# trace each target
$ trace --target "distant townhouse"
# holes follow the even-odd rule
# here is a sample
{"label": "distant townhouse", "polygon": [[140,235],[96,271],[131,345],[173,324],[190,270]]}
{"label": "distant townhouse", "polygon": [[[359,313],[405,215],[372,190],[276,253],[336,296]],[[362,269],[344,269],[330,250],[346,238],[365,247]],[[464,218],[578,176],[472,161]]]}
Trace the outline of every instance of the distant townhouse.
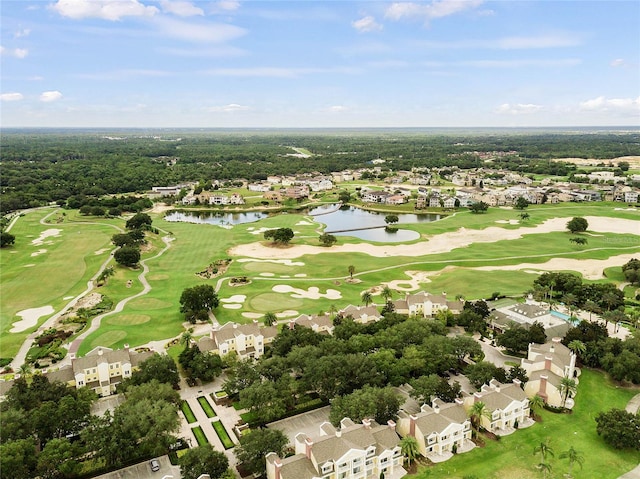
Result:
{"label": "distant townhouse", "polygon": [[166,186],[156,186],[152,187],[152,192],[156,193],[163,197],[168,196],[175,196],[180,194],[181,190],[190,186],[186,184],[180,184],[182,185]]}
{"label": "distant townhouse", "polygon": [[534,423],[529,416],[530,412],[529,403],[527,396],[520,386],[520,381],[516,379],[511,384],[502,384],[493,378],[488,385],[483,385],[480,391],[464,397],[464,407],[469,411],[476,402],[483,402],[489,413],[488,417],[481,417],[481,424],[485,429],[498,435],[511,434],[516,428],[528,427]]}
{"label": "distant townhouse", "polygon": [[425,195],[418,195],[417,199],[416,200],[416,208],[421,209],[423,209],[427,207],[427,196]]}
{"label": "distant townhouse", "polygon": [[550,310],[546,304],[542,303],[537,303],[529,296],[525,303],[518,303],[498,308],[490,313],[488,320],[488,324],[491,329],[500,333],[505,331],[515,325],[520,325],[527,329],[535,322],[539,322],[545,329],[547,338],[558,337],[563,337],[572,326],[565,318]]}
{"label": "distant townhouse", "polygon": [[76,358],[74,353],[70,353],[71,365],[46,373],[47,378],[51,381],[59,381],[76,388],[86,387],[92,389],[98,396],[108,396],[115,393],[117,385],[127,378],[131,377],[132,372],[145,360],[150,358],[155,352],[137,352],[130,350],[127,344],[124,349],[116,350],[106,347],[98,347],[87,353],[84,357]]}
{"label": "distant townhouse", "polygon": [[452,209],[456,207],[456,201],[458,201],[456,197],[454,196],[450,196],[443,199],[443,207],[448,209]]}
{"label": "distant townhouse", "polygon": [[551,341],[541,345],[533,343],[529,344],[527,358],[521,359],[521,366],[527,373],[529,379],[525,386],[524,390],[529,398],[538,395],[544,399],[546,403],[552,406],[572,408],[575,403],[570,395],[564,404],[561,384],[562,378],[576,378],[578,371],[576,367],[576,355],[568,348],[562,344],[560,338],[554,337]]}
{"label": "distant townhouse", "polygon": [[213,326],[209,336],[200,339],[197,344],[200,351],[218,354],[223,357],[233,351],[242,359],[251,358],[257,359],[263,355],[265,346],[273,341],[277,334],[277,328],[273,327],[265,327],[259,326],[258,321],[247,324],[238,324],[233,322],[227,323],[221,326],[217,324]]}
{"label": "distant townhouse", "polygon": [[390,195],[388,192],[374,190],[370,190],[362,193],[362,201],[369,203],[376,203],[385,204],[386,200]]}
{"label": "distant townhouse", "polygon": [[638,203],[639,194],[638,191],[626,191],[624,194],[624,202],[631,204],[635,204]]}
{"label": "distant townhouse", "polygon": [[366,324],[372,322],[379,321],[382,317],[376,306],[372,305],[368,306],[358,306],[350,305],[345,308],[337,312],[344,317],[351,316],[355,322]]}
{"label": "distant townhouse", "polygon": [[430,208],[434,208],[441,207],[440,195],[433,193],[432,194],[429,199],[429,206]]}
{"label": "distant townhouse", "polygon": [[346,418],[341,421],[339,428],[334,428],[328,421],[320,426],[320,436],[313,438],[303,432],[295,436],[295,455],[283,458],[272,452],[266,455],[266,463],[267,479],[358,479],[371,478],[400,479],[406,475],[404,468],[400,445],[400,439],[395,429],[396,425],[392,420],[386,425],[379,425],[373,421],[365,419],[362,424],[356,424],[350,419]]}
{"label": "distant townhouse", "polygon": [[234,193],[230,195],[220,194],[214,194],[209,197],[209,205],[241,205],[245,203],[243,196],[237,193]]}
{"label": "distant townhouse", "polygon": [[333,322],[331,316],[327,314],[321,315],[303,315],[289,321],[289,328],[292,329],[296,326],[300,326],[309,328],[318,333],[323,333],[331,335],[333,334],[334,328]]}
{"label": "distant townhouse", "polygon": [[306,198],[309,196],[309,187],[306,185],[299,185],[285,188],[281,190],[281,193],[284,197],[298,200]]}
{"label": "distant townhouse", "polygon": [[393,301],[394,308],[397,313],[423,317],[432,317],[442,310],[449,310],[454,314],[458,314],[463,310],[464,302],[456,300],[454,301],[447,299],[446,293],[439,295],[435,295],[424,291],[419,293],[411,294],[407,293],[404,299]]}
{"label": "distant townhouse", "polygon": [[385,204],[390,205],[398,205],[403,204],[407,202],[407,197],[401,194],[397,194],[393,195],[389,195],[385,200]]}
{"label": "distant townhouse", "polygon": [[257,183],[249,183],[246,188],[250,191],[259,192],[264,192],[269,191],[272,185],[267,182],[261,182]]}
{"label": "distant townhouse", "polygon": [[463,401],[459,399],[453,403],[446,403],[437,398],[432,401],[432,405],[423,405],[417,414],[409,414],[400,410],[398,421],[397,430],[401,437],[410,436],[417,440],[419,452],[433,462],[439,462],[449,459],[455,453],[463,453],[471,450],[476,446],[471,440],[472,433],[471,422],[463,405]]}

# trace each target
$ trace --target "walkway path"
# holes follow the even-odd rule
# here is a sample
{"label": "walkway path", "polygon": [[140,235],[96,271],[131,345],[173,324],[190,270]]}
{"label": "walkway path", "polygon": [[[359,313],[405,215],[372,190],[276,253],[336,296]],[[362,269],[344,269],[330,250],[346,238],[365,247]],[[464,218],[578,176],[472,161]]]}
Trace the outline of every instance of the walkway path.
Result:
{"label": "walkway path", "polygon": [[640,394],[637,394],[629,401],[626,407],[626,411],[632,414],[636,414],[640,412]]}

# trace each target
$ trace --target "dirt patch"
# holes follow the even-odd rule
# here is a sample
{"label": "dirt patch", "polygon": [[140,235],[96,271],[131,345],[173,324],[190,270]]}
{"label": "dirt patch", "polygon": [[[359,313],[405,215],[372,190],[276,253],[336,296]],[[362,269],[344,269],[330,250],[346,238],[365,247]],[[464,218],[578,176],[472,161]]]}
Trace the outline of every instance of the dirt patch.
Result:
{"label": "dirt patch", "polygon": [[90,309],[99,304],[102,300],[103,295],[99,293],[90,293],[79,300],[75,305],[74,310],[77,310],[82,308],[86,309]]}

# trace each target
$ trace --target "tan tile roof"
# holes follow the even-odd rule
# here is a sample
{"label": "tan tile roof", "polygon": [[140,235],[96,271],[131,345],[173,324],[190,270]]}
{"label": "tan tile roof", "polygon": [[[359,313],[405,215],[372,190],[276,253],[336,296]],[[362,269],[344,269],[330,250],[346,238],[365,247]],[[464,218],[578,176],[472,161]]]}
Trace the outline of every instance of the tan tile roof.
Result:
{"label": "tan tile roof", "polygon": [[[98,347],[89,352],[84,357],[73,360],[72,366],[75,373],[81,372],[85,369],[93,368],[97,367],[99,363],[131,363],[130,352],[124,349],[116,350],[115,351],[106,347]],[[99,354],[101,350],[103,354]]]}
{"label": "tan tile roof", "polygon": [[59,369],[55,371],[51,371],[46,374],[46,376],[50,382],[59,381],[63,383],[67,383],[67,382],[75,380],[74,372],[72,366],[67,366]]}
{"label": "tan tile roof", "polygon": [[304,454],[296,454],[296,455],[282,459],[281,479],[311,479],[319,476],[312,463]]}

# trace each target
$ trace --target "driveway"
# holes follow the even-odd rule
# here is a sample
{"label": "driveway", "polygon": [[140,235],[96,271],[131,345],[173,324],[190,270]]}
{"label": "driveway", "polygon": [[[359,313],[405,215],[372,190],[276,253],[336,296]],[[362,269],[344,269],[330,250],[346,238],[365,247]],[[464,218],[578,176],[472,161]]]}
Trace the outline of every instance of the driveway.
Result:
{"label": "driveway", "polygon": [[506,367],[508,368],[512,366],[506,365],[506,361],[507,362],[515,363],[519,365],[521,363],[521,359],[517,357],[506,355],[498,348],[494,346],[491,346],[491,344],[480,339],[479,335],[474,335],[474,339],[480,344],[485,356],[484,360],[490,362],[494,363],[497,367]]}
{"label": "driveway", "polygon": [[167,455],[157,458],[160,465],[160,471],[152,472],[149,461],[147,461],[122,469],[105,474],[100,476],[96,476],[96,479],[181,479],[180,470],[179,466],[172,466]]}

